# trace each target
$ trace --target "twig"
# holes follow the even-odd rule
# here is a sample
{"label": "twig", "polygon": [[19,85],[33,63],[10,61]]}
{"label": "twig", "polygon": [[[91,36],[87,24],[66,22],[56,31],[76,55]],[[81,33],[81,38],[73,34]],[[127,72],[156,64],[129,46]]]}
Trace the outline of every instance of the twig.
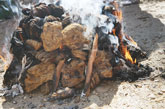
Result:
{"label": "twig", "polygon": [[90,57],[89,58],[88,62],[88,66],[86,78],[85,84],[84,91],[86,94],[86,96],[88,96],[90,92],[89,88],[90,90],[90,85],[92,73],[94,60],[95,60],[97,51],[98,51],[98,34],[96,34],[96,35],[93,42],[93,46]]}
{"label": "twig", "polygon": [[[30,59],[26,57],[26,54],[22,59],[22,68],[19,74],[19,75],[18,79],[19,83],[22,77],[23,72],[27,69],[29,68],[32,63],[33,62],[29,60]],[[29,61],[29,63],[27,62]],[[27,63],[28,63],[28,64],[27,65]]]}
{"label": "twig", "polygon": [[58,65],[57,65],[55,74],[53,80],[55,81],[52,83],[56,83],[53,85],[53,91],[55,92],[57,89],[59,83],[61,72],[62,69],[65,62],[65,58],[64,60],[59,61]]}

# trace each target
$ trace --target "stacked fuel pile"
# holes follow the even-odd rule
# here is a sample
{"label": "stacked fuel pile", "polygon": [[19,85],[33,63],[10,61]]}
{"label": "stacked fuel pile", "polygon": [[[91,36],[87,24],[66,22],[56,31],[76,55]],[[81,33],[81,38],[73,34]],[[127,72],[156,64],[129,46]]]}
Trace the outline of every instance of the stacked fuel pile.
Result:
{"label": "stacked fuel pile", "polygon": [[[24,91],[28,93],[38,89],[45,94],[52,92],[54,92],[51,98],[58,99],[70,97],[74,95],[76,90],[83,90],[83,94],[89,95],[90,91],[96,87],[100,82],[101,80],[109,78],[118,78],[122,80],[134,81],[141,77],[148,76],[150,72],[150,69],[139,64],[138,63],[141,59],[145,57],[145,54],[129,36],[125,36],[122,32],[119,14],[120,14],[116,7],[116,3],[113,2],[108,5],[103,7],[101,14],[114,22],[111,22],[115,25],[112,32],[108,32],[103,31],[103,27],[96,27],[95,35],[90,40],[85,37],[84,34],[86,30],[86,27],[80,23],[73,22],[69,15],[65,13],[63,7],[52,4],[48,5],[42,3],[35,5],[33,9],[23,9],[22,11],[25,16],[20,22],[19,27],[15,31],[11,40],[11,47],[10,51],[13,55],[13,59],[9,67],[5,73],[4,78],[4,85],[11,89],[13,85],[18,84],[22,87]],[[116,40],[116,37],[119,43],[117,44],[112,40]],[[128,57],[128,53],[132,57],[130,58]],[[62,92],[57,90],[62,89]]]}

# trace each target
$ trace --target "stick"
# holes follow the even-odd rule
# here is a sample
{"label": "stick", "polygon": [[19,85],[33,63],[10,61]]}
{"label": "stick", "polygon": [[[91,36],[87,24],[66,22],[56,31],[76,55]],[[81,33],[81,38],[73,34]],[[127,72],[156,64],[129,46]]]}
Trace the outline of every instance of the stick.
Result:
{"label": "stick", "polygon": [[22,68],[19,74],[18,78],[18,82],[21,82],[21,77],[22,79],[23,74],[25,71],[26,70],[30,67],[33,61],[29,60],[29,58],[27,58],[26,54],[22,59]]}
{"label": "stick", "polygon": [[56,84],[54,85],[53,86],[53,91],[55,92],[57,89],[59,82],[62,68],[65,62],[65,60],[60,60],[56,68],[56,72],[54,76],[54,80],[53,78],[54,82],[52,82]]}
{"label": "stick", "polygon": [[98,34],[96,34],[96,35],[93,42],[93,46],[90,57],[89,58],[88,62],[88,66],[86,78],[85,84],[84,91],[86,94],[86,96],[88,96],[90,92],[91,91],[87,91],[90,89],[90,85],[92,73],[93,67],[93,63],[96,57],[96,54],[98,50]]}

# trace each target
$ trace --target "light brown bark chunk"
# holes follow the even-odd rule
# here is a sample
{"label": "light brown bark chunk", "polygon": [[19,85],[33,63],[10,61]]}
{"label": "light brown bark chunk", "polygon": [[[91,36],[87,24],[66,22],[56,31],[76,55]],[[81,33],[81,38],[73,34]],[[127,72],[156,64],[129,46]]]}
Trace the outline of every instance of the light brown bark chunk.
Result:
{"label": "light brown bark chunk", "polygon": [[25,80],[25,90],[26,92],[30,92],[37,88],[44,83],[50,80],[52,80],[55,69],[55,65],[50,63],[41,63],[32,67],[27,70],[27,78]]}
{"label": "light brown bark chunk", "polygon": [[42,31],[41,38],[43,42],[43,46],[46,52],[47,51],[49,52],[55,50],[61,46],[62,44],[62,42],[63,36],[61,32],[62,30],[62,23],[60,22],[54,21],[56,22],[48,22],[44,24],[43,33]]}

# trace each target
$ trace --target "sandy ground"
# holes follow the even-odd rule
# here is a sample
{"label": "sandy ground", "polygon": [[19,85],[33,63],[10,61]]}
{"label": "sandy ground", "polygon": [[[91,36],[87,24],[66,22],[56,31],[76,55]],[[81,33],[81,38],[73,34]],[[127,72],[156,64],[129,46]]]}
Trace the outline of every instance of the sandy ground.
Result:
{"label": "sandy ground", "polygon": [[[165,109],[165,80],[159,76],[153,79],[150,78],[165,72],[165,1],[161,2],[156,2],[142,3],[138,5],[132,5],[123,7],[124,25],[124,30],[127,34],[132,36],[139,45],[141,47],[148,53],[148,59],[142,62],[143,64],[147,64],[154,69],[150,77],[144,80],[139,80],[132,83],[116,81],[104,81],[92,92],[91,96],[87,99],[82,99],[79,101],[78,97],[73,99],[69,99],[62,101],[49,102],[45,99],[48,97],[36,92],[30,94],[20,95],[12,100],[6,101],[2,96],[0,99],[0,109],[58,109],[76,109],[80,108],[93,109],[147,109]],[[2,67],[0,70],[1,74],[0,73],[0,78],[2,81]],[[2,82],[0,82],[0,85],[2,85]],[[0,26],[2,29],[2,24]],[[4,65],[2,63],[1,67]]]}

